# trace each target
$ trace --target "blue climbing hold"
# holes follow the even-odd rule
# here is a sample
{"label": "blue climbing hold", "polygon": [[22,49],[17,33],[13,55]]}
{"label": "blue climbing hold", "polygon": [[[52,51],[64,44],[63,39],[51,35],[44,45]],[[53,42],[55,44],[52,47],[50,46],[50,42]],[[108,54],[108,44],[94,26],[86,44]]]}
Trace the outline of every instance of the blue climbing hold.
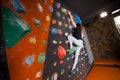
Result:
{"label": "blue climbing hold", "polygon": [[55,29],[52,29],[51,34],[56,35],[57,33],[57,29],[53,28]]}
{"label": "blue climbing hold", "polygon": [[68,61],[71,59],[68,57],[67,60]]}
{"label": "blue climbing hold", "polygon": [[28,65],[31,65],[32,64],[34,60],[32,56],[29,56],[26,60],[26,62],[24,62]]}
{"label": "blue climbing hold", "polygon": [[16,12],[24,14],[25,12],[26,14],[26,12],[23,7],[21,3],[20,4],[19,0],[12,0],[13,7]]}
{"label": "blue climbing hold", "polygon": [[41,0],[45,3],[48,1],[46,0]]}

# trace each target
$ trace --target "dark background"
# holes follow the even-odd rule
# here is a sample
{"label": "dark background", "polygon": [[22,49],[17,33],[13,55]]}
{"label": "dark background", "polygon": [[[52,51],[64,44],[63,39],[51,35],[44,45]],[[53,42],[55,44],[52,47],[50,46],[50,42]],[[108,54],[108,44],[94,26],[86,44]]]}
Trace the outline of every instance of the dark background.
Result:
{"label": "dark background", "polygon": [[115,10],[119,8],[120,8],[120,0],[60,0],[73,11],[77,13],[81,18],[83,22],[83,24],[91,23],[90,22],[97,16],[95,15],[99,15],[102,11],[108,11],[106,12],[110,13]]}

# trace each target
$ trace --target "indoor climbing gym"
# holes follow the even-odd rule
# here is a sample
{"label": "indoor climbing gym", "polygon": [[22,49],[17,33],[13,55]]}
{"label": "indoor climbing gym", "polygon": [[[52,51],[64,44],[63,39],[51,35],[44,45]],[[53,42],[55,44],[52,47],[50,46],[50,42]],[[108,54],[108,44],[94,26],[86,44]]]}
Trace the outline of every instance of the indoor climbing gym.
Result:
{"label": "indoor climbing gym", "polygon": [[0,0],[1,8],[0,14],[1,16],[0,21],[1,19],[0,36],[0,80],[120,80],[120,1],[118,0],[60,0]]}

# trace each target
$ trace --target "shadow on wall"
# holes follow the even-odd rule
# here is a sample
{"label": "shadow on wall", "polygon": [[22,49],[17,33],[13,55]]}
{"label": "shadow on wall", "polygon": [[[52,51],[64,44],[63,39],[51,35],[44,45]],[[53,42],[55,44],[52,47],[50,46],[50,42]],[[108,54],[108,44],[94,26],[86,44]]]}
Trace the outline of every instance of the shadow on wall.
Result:
{"label": "shadow on wall", "polygon": [[110,16],[106,16],[108,17],[102,19],[99,17],[97,17],[93,20],[94,21],[86,25],[86,30],[89,40],[92,50],[93,54],[95,59],[98,60],[104,59],[104,60],[108,59],[109,60],[120,59],[120,38],[117,36],[119,35],[116,31],[116,29],[114,25],[112,23],[112,18]]}
{"label": "shadow on wall", "polygon": [[[1,65],[0,66],[0,80],[9,80],[9,74],[7,62],[6,56],[5,52],[6,54],[4,43],[3,34],[3,30],[1,26],[0,31],[0,64],[3,64]],[[0,19],[1,21],[1,17]]]}

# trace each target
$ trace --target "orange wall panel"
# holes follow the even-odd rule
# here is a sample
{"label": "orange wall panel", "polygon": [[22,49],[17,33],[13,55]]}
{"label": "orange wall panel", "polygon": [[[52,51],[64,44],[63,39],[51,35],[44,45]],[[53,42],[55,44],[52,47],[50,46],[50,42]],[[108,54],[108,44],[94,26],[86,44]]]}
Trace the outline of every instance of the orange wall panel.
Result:
{"label": "orange wall panel", "polygon": [[[31,29],[31,32],[27,35],[19,42],[13,47],[11,48],[6,48],[6,52],[8,64],[9,69],[10,77],[11,80],[42,80],[43,69],[44,67],[44,62],[40,64],[39,62],[38,64],[38,58],[39,54],[44,53],[46,53],[46,49],[47,45],[42,45],[42,42],[43,40],[46,41],[48,40],[48,33],[50,32],[45,32],[44,30],[48,30],[49,31],[50,23],[50,21],[46,21],[46,16],[49,16],[51,19],[51,14],[52,14],[49,10],[49,6],[52,6],[54,1],[52,0],[47,0],[47,2],[45,3],[41,1],[43,0],[19,0],[19,1],[23,6],[26,12],[25,14],[21,14],[16,12],[13,7],[12,4],[11,0],[1,0],[2,4],[1,6],[5,6],[9,8],[10,10],[24,21],[25,21],[25,23],[29,25]],[[26,59],[30,56],[32,56],[33,60],[32,64],[28,65],[25,63]],[[41,26],[38,28],[36,27],[34,23],[34,19],[37,19],[41,22]],[[42,13],[39,10],[37,4],[40,3],[43,8],[44,9]],[[36,42],[34,43],[30,42],[31,37],[36,39]],[[38,72],[40,76],[38,78],[36,75]]]}

